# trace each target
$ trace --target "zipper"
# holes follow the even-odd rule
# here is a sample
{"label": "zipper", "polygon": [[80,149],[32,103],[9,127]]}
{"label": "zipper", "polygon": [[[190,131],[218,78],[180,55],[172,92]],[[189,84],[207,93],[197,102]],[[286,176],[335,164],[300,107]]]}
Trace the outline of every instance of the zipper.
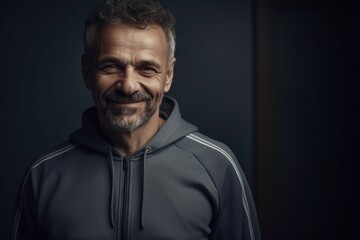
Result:
{"label": "zipper", "polygon": [[125,178],[124,175],[125,175],[123,171],[124,166],[123,164],[119,164],[117,171],[120,173],[118,182],[115,189],[116,189],[117,193],[116,211],[116,224],[115,239],[121,239],[122,223],[122,211],[123,211],[122,207],[123,203],[124,185]]}
{"label": "zipper", "polygon": [[122,240],[126,240],[128,239],[128,235],[129,229],[128,230],[129,224],[129,208],[130,180],[130,166],[131,158],[126,156],[123,158],[123,162],[124,182],[123,194],[122,213]]}

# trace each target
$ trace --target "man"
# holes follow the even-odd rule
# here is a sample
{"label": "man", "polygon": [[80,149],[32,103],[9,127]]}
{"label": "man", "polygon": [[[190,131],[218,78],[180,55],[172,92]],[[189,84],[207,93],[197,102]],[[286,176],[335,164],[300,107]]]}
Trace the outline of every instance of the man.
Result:
{"label": "man", "polygon": [[83,115],[82,128],[71,134],[69,140],[35,162],[27,172],[19,192],[19,199],[12,232],[12,239],[87,239],[132,239],[136,240],[159,239],[229,239],[254,240],[260,238],[256,214],[250,190],[234,155],[226,146],[199,133],[195,127],[181,118],[176,100],[163,95],[170,89],[173,77],[175,61],[175,17],[156,1],[146,0],[108,0],[98,6],[86,21],[84,38],[85,50],[82,60],[84,84],[92,93],[96,107],[86,110]]}

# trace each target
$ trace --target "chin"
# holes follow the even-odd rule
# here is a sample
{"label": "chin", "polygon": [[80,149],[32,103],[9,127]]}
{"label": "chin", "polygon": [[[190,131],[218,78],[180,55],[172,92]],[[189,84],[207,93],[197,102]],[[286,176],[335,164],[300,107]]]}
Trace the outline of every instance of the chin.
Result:
{"label": "chin", "polygon": [[144,113],[138,114],[133,114],[124,116],[124,115],[118,116],[120,115],[114,115],[110,113],[106,114],[107,115],[106,117],[112,128],[118,131],[125,132],[131,132],[143,126],[148,122],[152,115],[149,116],[149,115],[143,112]]}
{"label": "chin", "polygon": [[145,108],[129,107],[111,107],[105,108],[103,112],[104,114],[103,116],[108,123],[110,127],[117,131],[124,132],[131,132],[137,129],[142,127],[153,117],[156,110],[156,104],[151,104],[149,102]]}

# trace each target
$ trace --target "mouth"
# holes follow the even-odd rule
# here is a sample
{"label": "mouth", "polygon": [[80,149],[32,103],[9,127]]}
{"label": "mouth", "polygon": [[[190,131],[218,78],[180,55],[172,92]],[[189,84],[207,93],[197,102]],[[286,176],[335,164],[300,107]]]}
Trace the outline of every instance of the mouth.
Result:
{"label": "mouth", "polygon": [[128,104],[134,103],[145,102],[151,100],[151,98],[150,97],[140,96],[125,97],[113,95],[114,96],[105,96],[104,99],[107,102],[117,103]]}
{"label": "mouth", "polygon": [[120,92],[114,93],[116,92],[111,92],[107,94],[106,93],[103,99],[104,101],[104,107],[108,106],[110,108],[119,110],[132,109],[132,111],[135,111],[135,109],[146,108],[146,106],[150,104],[151,98],[152,100],[151,96],[143,93],[138,93],[138,92],[131,95],[124,95],[124,94]]}
{"label": "mouth", "polygon": [[144,103],[146,101],[116,101],[110,100],[106,102],[108,103],[107,104],[111,105],[124,106],[128,107],[132,106],[136,106]]}

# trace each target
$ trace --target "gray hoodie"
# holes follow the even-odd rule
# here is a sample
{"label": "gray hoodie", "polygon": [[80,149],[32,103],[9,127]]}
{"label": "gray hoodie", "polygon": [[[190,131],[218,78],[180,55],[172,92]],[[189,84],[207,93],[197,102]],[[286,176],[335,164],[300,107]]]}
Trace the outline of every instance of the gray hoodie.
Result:
{"label": "gray hoodie", "polygon": [[161,107],[161,115],[167,122],[146,146],[130,157],[123,156],[103,138],[100,130],[95,107],[84,111],[81,128],[70,135],[70,140],[57,147],[34,163],[27,172],[19,191],[17,206],[12,233],[12,239],[91,240],[114,239],[129,240],[201,240],[205,239],[230,240],[259,240],[260,236],[255,208],[249,187],[234,155],[226,146],[199,133],[195,127],[182,119],[176,101],[169,97],[164,97]]}

